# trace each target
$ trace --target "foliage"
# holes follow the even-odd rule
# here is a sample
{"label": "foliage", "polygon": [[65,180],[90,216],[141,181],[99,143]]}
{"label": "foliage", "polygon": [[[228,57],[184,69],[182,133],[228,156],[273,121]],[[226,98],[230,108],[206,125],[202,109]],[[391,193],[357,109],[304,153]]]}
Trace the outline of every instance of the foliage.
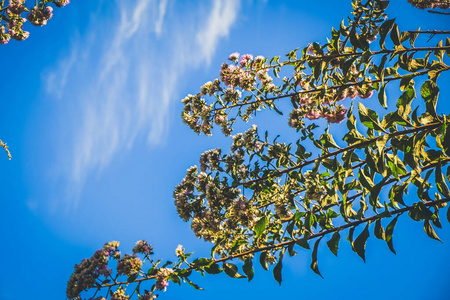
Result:
{"label": "foliage", "polygon": [[[353,249],[364,261],[366,243],[372,231],[376,238],[383,240],[394,254],[393,232],[400,216],[407,215],[413,220],[423,222],[425,233],[431,238],[439,240],[433,228],[441,228],[440,213],[450,199],[450,192],[447,184],[450,179],[450,115],[441,114],[436,110],[439,94],[438,77],[449,69],[450,37],[440,41],[434,46],[427,45],[428,34],[445,35],[449,31],[401,31],[393,18],[388,20],[385,12],[389,1],[370,0],[363,4],[360,0],[354,0],[352,17],[331,32],[331,36],[324,44],[314,43],[287,53],[286,58],[231,54],[228,63],[222,64],[219,78],[203,85],[199,93],[183,98],[182,120],[196,133],[210,135],[214,126],[219,126],[226,136],[230,136],[238,120],[246,122],[260,110],[267,109],[279,114],[288,109],[289,115],[286,125],[298,133],[298,140],[282,143],[279,136],[271,139],[268,132],[261,134],[255,125],[233,136],[230,153],[223,153],[221,149],[213,149],[201,154],[199,166],[188,168],[186,176],[174,191],[175,204],[181,218],[189,222],[196,236],[212,243],[211,257],[193,259],[179,246],[176,251],[177,261],[163,263],[150,259],[150,253],[134,250],[134,256],[120,254],[108,244],[91,258],[76,266],[68,285],[67,294],[68,298],[79,298],[80,292],[86,289],[96,289],[96,294],[106,289],[106,295],[112,299],[127,299],[135,295],[140,299],[152,299],[156,290],[165,290],[169,282],[179,283],[183,281],[199,289],[189,278],[193,271],[210,274],[224,273],[234,278],[254,278],[253,263],[257,260],[266,271],[272,267],[274,277],[281,285],[284,254],[295,255],[296,246],[312,249],[311,269],[320,276],[317,253],[318,247],[324,238],[331,252],[337,256],[341,236],[346,235]],[[386,113],[380,114],[359,99],[377,100]],[[387,100],[387,86],[391,89],[398,85],[401,94],[397,101]],[[116,276],[107,267],[109,258],[118,261]],[[147,280],[156,280],[149,291],[141,292],[141,285]],[[346,133],[342,137],[332,132],[342,128],[346,119]],[[416,193],[416,201],[402,197],[407,193]],[[232,262],[234,258],[242,261],[242,271]],[[148,244],[141,240],[136,247]],[[141,268],[147,261],[150,269]],[[280,74],[294,74],[288,78]],[[134,291],[126,296],[125,290]]]}

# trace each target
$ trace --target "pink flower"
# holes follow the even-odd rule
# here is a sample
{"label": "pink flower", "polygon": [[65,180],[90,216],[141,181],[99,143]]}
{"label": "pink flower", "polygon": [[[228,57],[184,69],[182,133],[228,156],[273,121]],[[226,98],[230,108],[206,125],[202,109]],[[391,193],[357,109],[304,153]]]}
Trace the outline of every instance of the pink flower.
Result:
{"label": "pink flower", "polygon": [[312,109],[312,110],[307,113],[306,113],[305,117],[311,120],[317,119],[321,117],[321,111],[320,111],[316,109]]}
{"label": "pink flower", "polygon": [[56,0],[55,3],[56,6],[59,7],[63,7],[69,4],[70,2],[70,0]]}
{"label": "pink flower", "polygon": [[246,54],[242,56],[241,59],[240,63],[241,67],[242,67],[247,64],[247,63],[253,59],[253,55],[249,54]]}
{"label": "pink flower", "polygon": [[233,52],[235,53],[230,54],[228,58],[230,61],[237,62],[239,58],[240,54],[237,52]]}

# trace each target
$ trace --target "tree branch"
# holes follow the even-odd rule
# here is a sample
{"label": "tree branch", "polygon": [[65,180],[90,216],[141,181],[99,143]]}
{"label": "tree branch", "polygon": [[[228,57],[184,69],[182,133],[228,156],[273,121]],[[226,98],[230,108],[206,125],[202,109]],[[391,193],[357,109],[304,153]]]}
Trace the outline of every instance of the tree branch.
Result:
{"label": "tree branch", "polygon": [[[355,227],[361,224],[374,221],[382,218],[386,216],[383,213],[352,222],[317,233],[304,238],[294,239],[289,241],[283,242],[277,244],[253,249],[237,254],[231,255],[218,259],[213,260],[210,265],[216,264],[238,258],[268,250],[285,247],[298,242],[303,239],[308,240],[317,238],[322,237],[328,234],[343,230],[348,228]],[[445,203],[450,202],[450,198],[446,198],[438,200],[425,202],[422,203],[426,206],[432,206]],[[413,206],[409,206],[407,207],[391,211],[390,214],[395,215],[410,211],[416,207]],[[111,287],[119,285],[126,285],[131,282],[125,281],[120,282],[101,285],[102,288]],[[137,279],[132,282],[134,283],[138,283],[156,278],[156,275],[146,277]],[[189,267],[184,270],[191,270],[196,269],[193,267]]]}
{"label": "tree branch", "polygon": [[[422,126],[392,133],[389,133],[372,138],[359,143],[354,144],[340,149],[310,160],[306,161],[302,163],[286,169],[278,171],[276,174],[276,176],[293,171],[293,170],[300,169],[317,161],[319,161],[339,154],[353,149],[369,145],[377,140],[382,137],[387,136],[390,138],[397,136],[416,132],[427,129],[431,129],[431,130],[436,128],[442,124],[440,121],[436,123],[432,123]],[[267,179],[267,175],[266,177],[262,177],[254,179],[249,181],[238,183],[233,186],[236,186],[254,183],[263,180]]]}

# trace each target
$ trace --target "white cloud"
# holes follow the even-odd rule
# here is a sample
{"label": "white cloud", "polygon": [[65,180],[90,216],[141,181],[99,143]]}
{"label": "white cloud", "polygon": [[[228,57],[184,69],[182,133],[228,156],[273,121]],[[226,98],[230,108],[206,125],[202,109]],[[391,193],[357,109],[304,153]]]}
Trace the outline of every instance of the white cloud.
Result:
{"label": "white cloud", "polygon": [[[47,92],[78,107],[68,112],[67,118],[75,119],[70,126],[74,133],[64,137],[64,144],[69,146],[71,150],[62,159],[66,174],[70,178],[69,187],[74,194],[79,194],[87,177],[99,171],[110,163],[115,156],[133,146],[137,137],[145,135],[150,145],[158,145],[167,131],[170,106],[177,91],[177,82],[188,68],[199,66],[210,62],[220,38],[227,36],[239,9],[239,0],[215,0],[204,25],[199,15],[201,11],[198,4],[191,4],[190,14],[176,15],[176,4],[170,6],[168,0],[138,0],[131,6],[127,0],[116,0],[117,16],[97,16],[89,28],[93,28],[89,34],[77,38],[67,59],[59,61],[53,71],[45,73],[47,80]],[[73,198],[70,206],[75,207],[78,200]],[[58,89],[53,88],[56,81]]]}
{"label": "white cloud", "polygon": [[208,63],[210,62],[212,54],[214,53],[217,45],[220,38],[228,36],[231,25],[235,22],[240,5],[240,0],[215,0],[214,4],[206,25],[204,26],[204,30],[197,33],[197,43],[201,46],[201,50]]}

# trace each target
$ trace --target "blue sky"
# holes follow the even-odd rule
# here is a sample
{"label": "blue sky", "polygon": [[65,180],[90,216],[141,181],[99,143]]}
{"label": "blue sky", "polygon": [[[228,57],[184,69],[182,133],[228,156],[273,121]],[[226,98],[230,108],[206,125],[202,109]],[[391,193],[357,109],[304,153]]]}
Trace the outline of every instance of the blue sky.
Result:
{"label": "blue sky", "polygon": [[[224,0],[202,1],[148,0],[102,0],[91,3],[75,1],[63,9],[56,9],[54,17],[45,28],[30,28],[30,38],[24,42],[14,42],[2,47],[2,109],[0,113],[0,138],[9,144],[13,159],[9,162],[5,154],[0,156],[1,199],[3,206],[0,215],[1,247],[0,300],[21,299],[60,299],[65,297],[65,286],[75,264],[108,241],[119,240],[122,252],[130,252],[136,240],[145,239],[155,247],[155,257],[172,259],[178,243],[200,255],[208,255],[210,245],[197,239],[188,225],[178,218],[171,193],[184,176],[187,168],[197,163],[201,152],[220,146],[227,150],[231,141],[217,132],[211,137],[198,136],[183,125],[180,116],[182,106],[180,100],[187,94],[197,92],[202,84],[217,77],[221,63],[233,52],[270,56],[281,55],[313,41],[322,42],[351,10],[350,1],[290,1]],[[194,278],[207,291],[196,291],[188,286],[171,286],[161,299],[260,299],[264,297],[285,297],[328,299],[446,299],[450,270],[448,260],[450,238],[449,225],[443,220],[444,229],[436,231],[445,244],[429,239],[418,224],[404,216],[400,218],[393,238],[398,255],[393,255],[384,243],[370,236],[365,265],[342,239],[337,259],[323,244],[319,250],[319,264],[324,280],[309,270],[311,252],[298,249],[298,256],[285,259],[281,289],[270,273],[257,267],[254,281],[230,279],[223,275]],[[401,29],[448,29],[448,16],[434,15],[412,8],[403,0],[391,4],[387,14],[396,18]],[[439,103],[441,111],[448,113],[450,105]],[[448,76],[440,79],[441,87],[448,81]]]}

